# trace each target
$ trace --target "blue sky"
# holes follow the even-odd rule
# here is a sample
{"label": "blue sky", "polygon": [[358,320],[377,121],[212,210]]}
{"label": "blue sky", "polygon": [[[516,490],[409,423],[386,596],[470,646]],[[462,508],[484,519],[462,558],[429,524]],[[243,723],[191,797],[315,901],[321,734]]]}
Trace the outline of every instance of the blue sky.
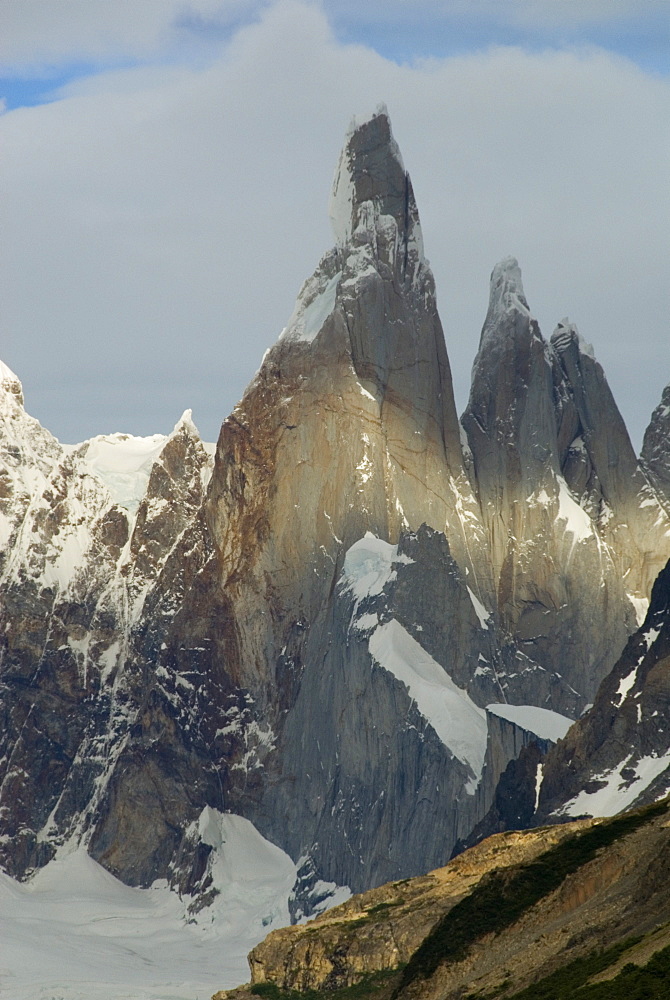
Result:
{"label": "blue sky", "polygon": [[361,42],[374,48],[384,56],[401,61],[430,57],[443,58],[500,45],[518,46],[536,52],[551,48],[597,46],[626,57],[649,72],[670,73],[670,5],[664,0],[640,0],[636,3],[591,4],[558,0],[530,4],[512,3],[394,3],[395,16],[385,17],[379,5],[342,4],[334,1],[325,5],[337,33],[345,41]]}
{"label": "blue sky", "polygon": [[[629,59],[647,72],[663,75],[670,73],[670,0],[518,0],[512,3],[487,0],[388,0],[363,4],[346,0],[323,0],[314,4],[324,11],[337,38],[344,43],[361,44],[398,63],[411,63],[424,59],[442,59],[503,45],[535,52],[560,48],[598,47]],[[220,45],[225,45],[239,28],[257,19],[270,4],[264,0],[183,0],[143,0],[158,9],[144,38],[144,44],[132,45],[133,17],[123,0],[119,3],[116,27],[96,13],[112,5],[106,0],[75,0],[0,0],[0,24],[6,28],[0,91],[8,109],[42,103],[67,82],[105,70],[150,64],[189,62],[215,57]],[[42,20],[46,7],[57,10],[61,30],[50,44],[53,17]]]}
{"label": "blue sky", "polygon": [[29,410],[65,442],[120,429],[142,434],[168,430],[189,406],[205,437],[212,439],[291,313],[294,297],[332,240],[327,217],[328,189],[348,118],[385,100],[416,191],[461,409],[467,400],[469,374],[486,308],[488,275],[499,257],[519,256],[528,298],[546,337],[567,313],[594,345],[637,443],[670,373],[667,331],[668,291],[670,64],[670,0],[358,0],[0,0],[0,90],[8,110],[0,118],[4,314],[0,356],[22,378]]}
{"label": "blue sky", "polygon": [[[670,0],[494,0],[372,0],[365,4],[343,0],[317,0],[312,4],[323,10],[341,42],[363,44],[398,63],[433,57],[441,59],[498,45],[519,46],[529,51],[580,46],[596,46],[628,58],[646,71],[664,74],[670,73]],[[71,79],[113,67],[208,58],[243,25],[257,20],[272,3],[268,0],[144,0],[137,5],[121,0],[114,4],[106,0],[0,0],[0,19],[5,37],[1,55],[3,90],[10,108],[39,102],[40,96]]]}

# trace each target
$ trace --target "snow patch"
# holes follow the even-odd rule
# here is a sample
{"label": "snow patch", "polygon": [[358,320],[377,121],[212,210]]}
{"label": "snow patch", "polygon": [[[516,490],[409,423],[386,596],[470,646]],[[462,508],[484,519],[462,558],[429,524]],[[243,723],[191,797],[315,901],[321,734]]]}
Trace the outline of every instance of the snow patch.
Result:
{"label": "snow patch", "polygon": [[317,880],[309,894],[310,914],[301,916],[296,920],[296,924],[304,924],[326,911],[347,901],[352,895],[351,889],[347,886],[340,886],[336,883]]}
{"label": "snow patch", "polygon": [[543,778],[543,764],[539,763],[537,767],[535,783],[535,803],[534,810],[537,811],[539,804],[540,795]]}
{"label": "snow patch", "polygon": [[473,457],[468,438],[467,433],[460,420],[458,425],[461,448],[464,460],[466,465],[470,465],[473,461]]}
{"label": "snow patch", "polygon": [[339,271],[324,283],[324,277],[318,273],[306,282],[298,297],[294,310],[285,329],[281,333],[279,340],[299,341],[311,343],[321,331],[327,319],[333,312],[337,298],[337,290],[341,275]]}
{"label": "snow patch", "polygon": [[235,814],[225,814],[208,806],[203,809],[198,820],[198,831],[202,842],[212,847],[213,851],[210,869],[214,887],[220,891],[212,904],[197,915],[197,923],[208,926],[215,936],[233,937],[241,933],[258,941],[271,930],[290,923],[288,900],[297,876],[297,867],[285,852],[261,836],[251,822]]}
{"label": "snow patch", "polygon": [[613,702],[614,706],[618,708],[622,705],[631,689],[635,683],[639,666],[639,662],[628,675],[621,679],[616,694],[619,699]]}
{"label": "snow patch", "polygon": [[594,535],[592,522],[588,515],[574,499],[563,477],[559,475],[557,479],[559,490],[559,508],[557,517],[566,522],[565,531],[573,534],[574,544]]}
{"label": "snow patch", "polygon": [[361,394],[376,403],[376,398],[359,383],[361,382],[357,382],[358,387]]}
{"label": "snow patch", "polygon": [[168,436],[157,434],[146,437],[138,437],[121,433],[107,435],[99,435],[80,445],[82,458],[89,469],[106,487],[114,503],[132,513],[136,511],[146,492],[151,470],[168,440]]}
{"label": "snow patch", "polygon": [[369,450],[370,441],[367,434],[362,435],[364,449],[362,459],[356,467],[357,472],[359,472],[361,482],[363,485],[368,482],[372,475],[373,467],[372,461],[369,455]]}
{"label": "snow patch", "polygon": [[398,555],[398,547],[376,537],[372,532],[368,531],[363,538],[354,543],[346,552],[340,584],[346,590],[350,591],[358,602],[368,597],[381,594],[386,584],[395,578],[394,564],[410,564],[414,561],[405,554]]}
{"label": "snow patch", "polygon": [[[670,766],[670,751],[659,757],[652,755],[646,756],[633,763],[634,758],[630,758],[602,774],[594,775],[592,781],[603,782],[603,787],[591,792],[583,790],[557,811],[557,815],[576,817],[586,815],[597,817],[612,816],[631,807],[644,790],[661,774]],[[622,777],[623,769],[635,771],[633,779]]]}
{"label": "snow patch", "polygon": [[317,909],[319,913],[345,902],[352,896],[351,889],[347,886],[340,886],[333,882],[326,882],[319,879],[315,884],[313,890],[314,894],[322,894],[327,895],[327,905],[321,909]]}
{"label": "snow patch", "polygon": [[379,623],[378,615],[375,612],[370,614],[364,614],[355,620],[352,626],[356,631],[368,631],[376,628]]}
{"label": "snow patch", "polygon": [[648,598],[639,598],[627,592],[627,596],[634,608],[638,626],[641,626],[644,622],[649,606],[649,602]]}
{"label": "snow patch", "polygon": [[42,585],[48,586],[56,586],[64,592],[73,579],[77,570],[81,568],[85,561],[85,556],[91,544],[91,524],[82,518],[78,523],[68,525],[61,533],[61,538],[57,537],[53,546],[53,554],[49,553],[50,558],[45,562],[41,578]]}
{"label": "snow patch", "polygon": [[642,637],[646,644],[647,651],[650,649],[653,642],[657,639],[660,634],[660,629],[651,628],[643,634]]}
{"label": "snow patch", "polygon": [[536,503],[546,507],[551,503],[551,499],[547,493],[545,488],[543,487],[536,495],[532,494],[527,498],[527,502],[532,505]]}
{"label": "snow patch", "polygon": [[369,651],[375,661],[405,684],[420,713],[430,724],[444,745],[463,763],[471,769],[474,777],[465,789],[472,795],[481,776],[486,749],[487,737],[486,714],[470,698],[466,691],[455,684],[446,672],[394,618],[376,629],[369,641]]}
{"label": "snow patch", "polygon": [[554,743],[565,737],[574,720],[549,710],[530,705],[489,704],[486,709],[490,713],[511,722],[520,728],[537,736],[541,739],[550,741]]}
{"label": "snow patch", "polygon": [[488,621],[490,617],[490,614],[476,596],[470,587],[466,585],[473,606],[480,623],[481,628],[487,630],[489,629]]}
{"label": "snow patch", "polygon": [[351,238],[353,209],[356,194],[349,159],[348,145],[346,142],[336,168],[328,210],[334,236],[338,247],[343,248],[348,244]]}

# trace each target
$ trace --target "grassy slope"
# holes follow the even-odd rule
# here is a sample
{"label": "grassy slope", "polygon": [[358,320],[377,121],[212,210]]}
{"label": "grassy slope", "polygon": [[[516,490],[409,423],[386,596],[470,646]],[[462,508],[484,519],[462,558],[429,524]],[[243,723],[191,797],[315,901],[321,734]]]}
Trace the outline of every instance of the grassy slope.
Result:
{"label": "grassy slope", "polygon": [[[567,838],[531,862],[487,874],[470,894],[449,911],[436,925],[404,968],[367,976],[356,985],[334,991],[285,991],[270,983],[257,984],[250,991],[269,1000],[394,1000],[414,985],[430,977],[443,962],[459,962],[466,957],[472,945],[484,935],[499,932],[512,925],[529,909],[560,886],[565,879],[593,859],[599,852],[670,810],[670,799],[634,812],[615,817]],[[664,948],[644,967],[627,965],[615,979],[587,986],[587,980],[615,963],[635,942],[631,940],[570,963],[552,975],[514,996],[515,1000],[670,1000],[670,948]],[[492,1000],[495,994],[470,994],[472,1000]]]}
{"label": "grassy slope", "polygon": [[[507,1000],[667,1000],[670,996],[670,946],[658,951],[644,967],[628,963],[614,979],[589,985],[588,980],[612,965],[640,939],[632,939],[601,952],[595,952],[588,956],[574,961],[529,987],[511,996]],[[495,994],[471,994],[463,1000],[493,1000]]]}
{"label": "grassy slope", "polygon": [[412,957],[403,972],[395,993],[396,997],[416,980],[429,978],[443,961],[457,962],[466,957],[472,944],[487,933],[498,933],[518,920],[524,912],[560,886],[565,878],[593,859],[599,850],[609,846],[668,810],[668,802],[664,801],[641,810],[621,816],[594,826],[563,841],[530,863],[513,868],[489,873],[472,892],[442,918]]}

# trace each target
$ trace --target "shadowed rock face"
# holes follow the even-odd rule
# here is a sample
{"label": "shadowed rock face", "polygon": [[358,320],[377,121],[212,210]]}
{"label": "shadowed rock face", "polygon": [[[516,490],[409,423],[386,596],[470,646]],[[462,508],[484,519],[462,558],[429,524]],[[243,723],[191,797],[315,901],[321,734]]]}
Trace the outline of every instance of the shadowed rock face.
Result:
{"label": "shadowed rock face", "polygon": [[670,384],[663,391],[661,401],[654,411],[649,425],[645,433],[641,454],[641,464],[667,505],[670,505],[670,456],[668,446],[668,440],[670,436]]}
{"label": "shadowed rock face", "polygon": [[[565,320],[555,330],[550,341],[553,352],[555,393],[557,397],[558,430],[557,441],[560,466],[573,494],[589,506],[590,515],[599,519],[605,505],[617,511],[631,500],[631,484],[636,474],[637,461],[625,425],[610,391],[602,369],[595,358],[591,347],[583,341],[574,325]],[[583,447],[576,443],[580,438]]]}
{"label": "shadowed rock face", "polygon": [[344,306],[352,363],[361,382],[371,381],[382,398],[402,409],[418,412],[443,436],[449,467],[456,476],[461,470],[460,446],[450,369],[436,306],[433,278],[423,254],[423,239],[411,182],[392,134],[387,114],[381,112],[352,132],[344,146],[334,183],[330,211],[344,278],[339,287]]}
{"label": "shadowed rock face", "polygon": [[[627,594],[635,598],[648,598],[655,580],[665,563],[666,539],[670,523],[663,507],[665,495],[646,468],[644,456],[637,463],[628,434],[601,367],[593,355],[591,346],[584,343],[575,326],[564,319],[550,339],[555,358],[554,391],[557,402],[557,419],[560,468],[573,495],[596,523],[615,563],[616,573],[624,580]],[[657,433],[652,430],[663,408],[661,404],[654,413],[647,436]],[[662,450],[660,445],[656,450],[659,460]]]}
{"label": "shadowed rock face", "polygon": [[[338,166],[330,209],[336,243],[301,289],[290,320],[233,413],[223,423],[213,465],[188,418],[150,454],[132,502],[118,496],[119,480],[94,465],[100,441],[66,451],[23,411],[20,384],[8,369],[0,370],[3,466],[0,472],[0,510],[3,520],[0,799],[3,863],[18,876],[45,862],[68,837],[84,841],[95,858],[128,883],[144,885],[164,876],[183,892],[212,893],[211,846],[200,839],[197,821],[205,806],[241,813],[303,865],[293,912],[308,912],[318,880],[363,889],[444,863],[494,805],[503,819],[528,813],[528,802],[504,809],[496,778],[526,740],[489,732],[487,769],[487,704],[537,705],[575,719],[620,653],[659,566],[670,554],[670,528],[659,491],[661,443],[640,469],[600,368],[567,320],[546,344],[529,310],[516,260],[497,265],[464,424],[470,445],[463,453],[444,339],[412,189],[384,110],[350,129]],[[507,789],[520,789],[533,768],[528,753],[518,772],[505,771]]]}
{"label": "shadowed rock face", "polygon": [[670,713],[670,563],[659,576],[654,586],[648,614],[643,624],[630,638],[617,664],[601,684],[593,707],[549,754],[543,766],[543,778],[536,823],[581,815],[610,815],[622,808],[643,805],[660,797],[670,788],[670,733],[665,725]]}

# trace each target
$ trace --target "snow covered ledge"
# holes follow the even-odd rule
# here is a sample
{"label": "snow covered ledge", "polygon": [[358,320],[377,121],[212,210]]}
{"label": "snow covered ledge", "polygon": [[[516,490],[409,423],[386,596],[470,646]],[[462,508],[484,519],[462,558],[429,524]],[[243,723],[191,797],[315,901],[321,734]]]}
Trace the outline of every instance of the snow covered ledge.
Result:
{"label": "snow covered ledge", "polygon": [[493,801],[498,781],[510,762],[518,758],[525,747],[535,743],[543,756],[560,739],[564,737],[574,720],[549,710],[530,705],[488,704],[486,714],[488,735],[483,775],[480,790],[482,813],[486,813]]}

